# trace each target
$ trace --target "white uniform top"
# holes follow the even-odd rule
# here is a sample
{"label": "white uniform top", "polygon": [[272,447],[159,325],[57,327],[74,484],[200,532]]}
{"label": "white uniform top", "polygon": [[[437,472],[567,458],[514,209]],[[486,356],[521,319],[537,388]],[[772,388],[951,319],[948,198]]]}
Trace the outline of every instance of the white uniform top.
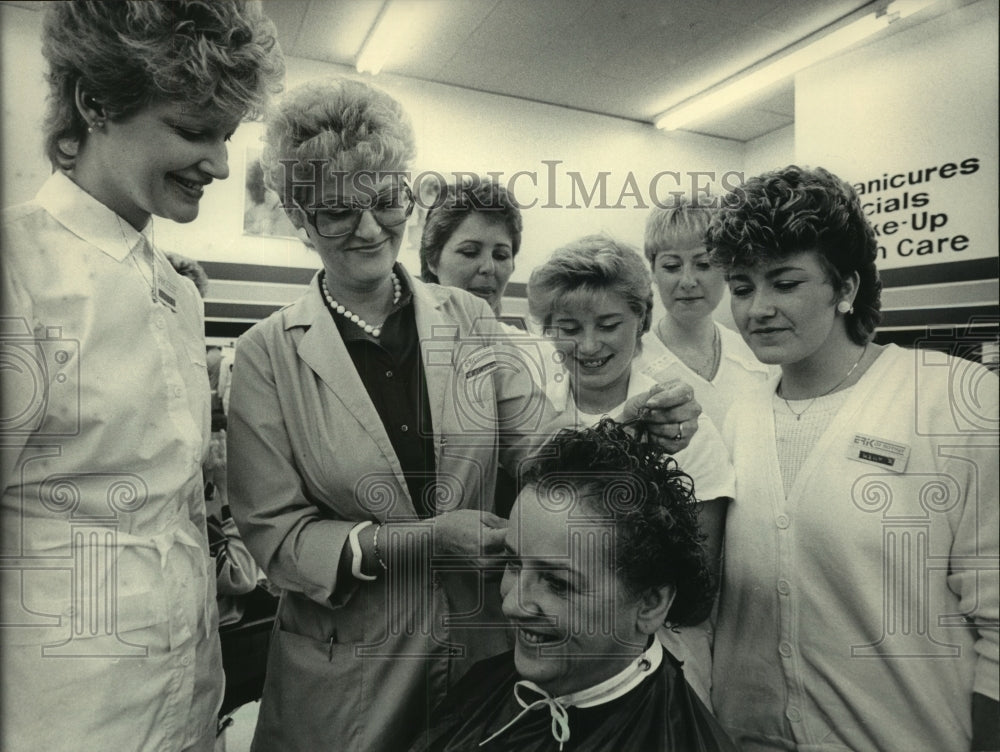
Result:
{"label": "white uniform top", "polygon": [[783,490],[776,444],[774,410],[772,384],[734,406],[725,427],[737,473],[737,501],[728,511],[723,580],[714,650],[713,704],[716,714],[742,749],[877,750],[960,750],[970,748],[972,692],[996,699],[1000,693],[998,666],[998,379],[979,365],[929,350],[911,351],[889,345],[854,387],[800,468],[787,496]]}
{"label": "white uniform top", "polygon": [[735,400],[777,373],[777,368],[760,363],[738,333],[716,322],[715,326],[720,338],[720,357],[717,372],[710,382],[684,364],[670,349],[665,346],[653,331],[642,338],[642,351],[632,368],[660,382],[675,378],[681,379],[693,387],[696,399],[706,415],[719,427],[723,426],[726,414]]}
{"label": "white uniform top", "polygon": [[3,220],[4,429],[0,523],[5,564],[0,572],[2,675],[3,750],[133,749],[180,750],[211,732],[221,696],[222,674],[216,627],[215,584],[207,547],[201,465],[209,437],[209,399],[201,301],[191,281],[181,278],[150,241],[59,172],[49,177],[34,201],[4,211]]}

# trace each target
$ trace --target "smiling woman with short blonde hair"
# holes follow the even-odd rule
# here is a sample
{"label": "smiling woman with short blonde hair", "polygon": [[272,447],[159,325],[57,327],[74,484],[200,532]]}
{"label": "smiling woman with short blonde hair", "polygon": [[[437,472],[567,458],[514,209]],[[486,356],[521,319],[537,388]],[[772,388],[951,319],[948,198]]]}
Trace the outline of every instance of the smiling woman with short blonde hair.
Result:
{"label": "smiling woman with short blonde hair", "polygon": [[[60,2],[46,4],[42,52],[48,64],[48,114],[42,133],[53,171],[32,201],[4,210],[2,230],[2,313],[25,344],[39,338],[41,372],[12,368],[3,374],[3,404],[18,407],[4,419],[3,496],[0,523],[26,561],[66,562],[42,577],[6,569],[0,588],[4,615],[23,622],[0,630],[5,690],[0,697],[3,750],[153,749],[171,752],[213,749],[223,682],[213,572],[208,553],[201,461],[209,440],[209,397],[202,302],[193,283],[177,274],[155,238],[160,221],[192,222],[210,183],[229,176],[227,141],[242,120],[257,113],[282,82],[284,66],[273,27],[255,3],[239,2]],[[25,616],[24,605],[48,616]]]}

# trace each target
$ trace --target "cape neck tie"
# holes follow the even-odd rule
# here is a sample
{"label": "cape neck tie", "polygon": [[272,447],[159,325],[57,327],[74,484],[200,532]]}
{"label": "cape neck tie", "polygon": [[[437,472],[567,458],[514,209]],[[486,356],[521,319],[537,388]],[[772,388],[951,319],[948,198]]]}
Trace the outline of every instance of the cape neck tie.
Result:
{"label": "cape neck tie", "polygon": [[[553,737],[559,744],[560,752],[570,737],[568,707],[586,708],[606,703],[625,694],[633,689],[659,668],[663,657],[662,644],[654,638],[649,648],[626,667],[623,671],[596,685],[570,694],[554,697],[536,684],[527,680],[520,680],[514,684],[514,697],[522,709],[514,718],[478,745],[482,746],[503,733],[514,725],[524,716],[534,710],[547,707],[551,716],[551,729]],[[521,690],[538,696],[533,700],[525,699],[521,694]]]}

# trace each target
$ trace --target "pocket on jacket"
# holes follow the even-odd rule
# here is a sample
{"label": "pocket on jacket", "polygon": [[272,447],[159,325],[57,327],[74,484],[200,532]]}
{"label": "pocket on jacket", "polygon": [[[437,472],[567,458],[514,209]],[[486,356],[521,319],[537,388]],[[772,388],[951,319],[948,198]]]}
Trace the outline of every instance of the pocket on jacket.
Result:
{"label": "pocket on jacket", "polygon": [[266,677],[253,749],[320,749],[337,737],[342,740],[352,738],[365,716],[362,687],[363,675],[363,660],[355,654],[355,645],[324,641],[287,631],[279,626],[274,631],[267,663]]}

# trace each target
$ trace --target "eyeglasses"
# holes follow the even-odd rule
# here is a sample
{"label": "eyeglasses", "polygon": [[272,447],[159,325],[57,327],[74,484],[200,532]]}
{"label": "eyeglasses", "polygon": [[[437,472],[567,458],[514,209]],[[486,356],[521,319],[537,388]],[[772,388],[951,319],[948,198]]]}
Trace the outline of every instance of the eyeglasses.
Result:
{"label": "eyeglasses", "polygon": [[413,212],[415,201],[410,187],[404,183],[379,193],[371,202],[348,201],[341,205],[314,210],[303,209],[320,236],[329,239],[343,238],[352,235],[359,226],[363,215],[367,210],[382,228],[389,229],[404,224]]}

